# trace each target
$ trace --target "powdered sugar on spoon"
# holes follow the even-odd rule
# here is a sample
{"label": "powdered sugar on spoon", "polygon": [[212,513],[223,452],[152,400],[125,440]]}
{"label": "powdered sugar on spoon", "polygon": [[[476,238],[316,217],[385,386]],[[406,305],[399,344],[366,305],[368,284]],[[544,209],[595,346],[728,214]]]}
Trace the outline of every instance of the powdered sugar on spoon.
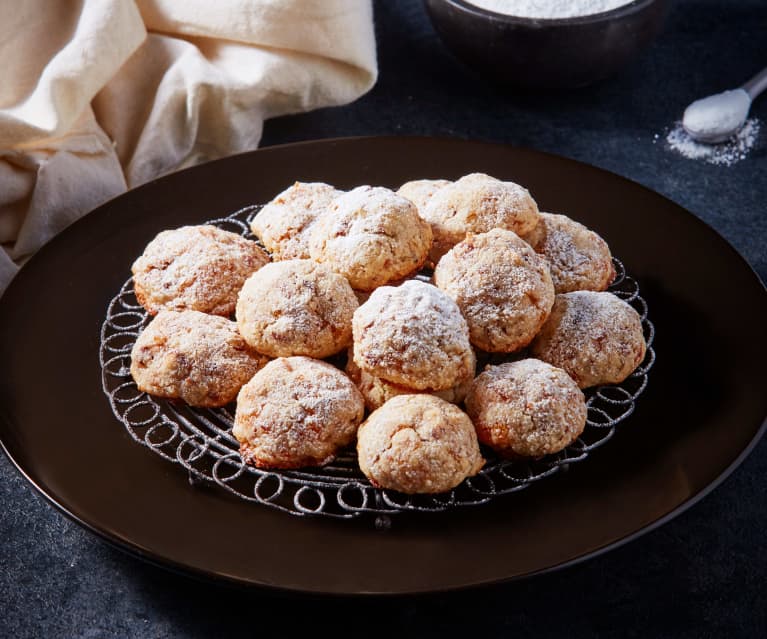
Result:
{"label": "powdered sugar on spoon", "polygon": [[721,143],[731,138],[739,131],[746,121],[752,101],[763,91],[767,88],[767,69],[764,69],[740,88],[730,90],[698,100],[689,105],[685,111],[682,123],[686,132],[696,141],[710,144]]}

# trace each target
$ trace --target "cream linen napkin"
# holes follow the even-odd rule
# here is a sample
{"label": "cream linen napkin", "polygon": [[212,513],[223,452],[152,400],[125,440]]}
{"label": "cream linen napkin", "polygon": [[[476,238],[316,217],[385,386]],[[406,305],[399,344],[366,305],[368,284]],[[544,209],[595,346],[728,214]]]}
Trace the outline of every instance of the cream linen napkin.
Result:
{"label": "cream linen napkin", "polygon": [[371,0],[81,0],[77,2],[26,1],[0,3],[0,244],[0,293],[14,275],[20,263],[71,222],[120,192],[163,174],[202,161],[255,148],[259,142],[264,118],[350,102],[370,89],[377,76]]}

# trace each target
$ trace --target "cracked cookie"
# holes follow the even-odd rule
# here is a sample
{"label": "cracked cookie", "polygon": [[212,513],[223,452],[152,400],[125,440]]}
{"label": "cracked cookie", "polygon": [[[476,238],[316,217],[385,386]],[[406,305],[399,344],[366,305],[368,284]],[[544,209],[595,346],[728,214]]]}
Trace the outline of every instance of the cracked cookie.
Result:
{"label": "cracked cookie", "polygon": [[275,468],[288,469],[325,465],[334,459],[338,451],[352,443],[364,413],[364,402],[357,388],[345,374],[327,363],[306,357],[291,357],[272,360],[243,387],[238,395],[233,434],[240,444],[240,453],[245,462],[260,468]]}
{"label": "cracked cookie", "polygon": [[455,385],[447,389],[434,391],[429,389],[419,390],[400,385],[375,376],[363,370],[354,362],[352,349],[350,349],[345,370],[347,374],[357,386],[362,394],[367,408],[371,410],[377,409],[390,399],[398,395],[425,392],[433,395],[454,404],[460,404],[466,396],[474,378],[475,364],[466,369],[466,374],[457,381]]}
{"label": "cracked cookie", "polygon": [[453,182],[442,179],[420,179],[407,182],[400,186],[396,193],[399,195],[408,199],[416,205],[420,215],[428,203],[435,193]]}
{"label": "cracked cookie", "polygon": [[143,253],[132,266],[135,295],[140,304],[152,315],[161,310],[194,310],[228,317],[234,310],[238,292],[247,278],[269,261],[269,257],[257,244],[238,235],[209,225],[183,227],[161,232],[148,244]]}
{"label": "cracked cookie", "polygon": [[241,387],[267,362],[267,358],[251,349],[239,334],[235,323],[225,318],[194,311],[160,311],[138,337],[131,351],[131,374],[140,390],[156,396],[184,400],[188,405],[210,407],[223,406],[234,400]]}
{"label": "cracked cookie", "polygon": [[573,443],[583,431],[587,416],[585,397],[571,377],[563,370],[536,359],[526,359],[489,367],[476,378],[466,399],[467,412],[473,421],[480,442],[490,447],[504,457],[526,457],[535,458],[558,452]]}
{"label": "cracked cookie", "polygon": [[601,384],[620,383],[636,369],[645,357],[646,347],[640,316],[629,304],[609,292],[575,291],[557,296],[550,316],[530,346],[530,355],[564,369],[576,382],[581,389]]}
{"label": "cracked cookie", "polygon": [[476,347],[489,352],[514,352],[526,346],[537,333],[550,313],[555,294],[547,263],[513,232],[501,229],[494,229],[487,233],[469,236],[449,251],[438,264],[434,272],[435,283],[455,301],[466,319],[469,327],[471,342]]}
{"label": "cracked cookie", "polygon": [[293,259],[309,259],[309,241],[314,225],[319,217],[324,214],[331,202],[343,193],[330,185],[323,183],[309,183],[295,182],[263,207],[253,219],[250,225],[252,233],[260,239],[275,261]]}
{"label": "cracked cookie", "polygon": [[372,413],[359,429],[357,439],[357,450],[360,469],[374,486],[410,494],[447,492],[465,479],[478,473],[484,463],[473,424],[467,415],[454,405],[431,395],[397,395]]}
{"label": "cracked cookie", "polygon": [[390,382],[413,389],[434,391],[449,389],[473,373],[476,361],[469,342],[469,329],[455,302],[434,286],[417,280],[410,280],[397,287],[382,287],[375,290],[367,301],[358,308],[353,317],[354,362],[364,371]]}
{"label": "cracked cookie", "polygon": [[534,250],[545,258],[549,266],[556,293],[564,293],[579,290],[605,291],[616,275],[609,246],[600,236],[583,225],[564,215],[541,213],[541,223],[544,229],[536,230],[536,234],[523,238],[533,246]]}
{"label": "cracked cookie", "polygon": [[410,201],[383,187],[360,186],[336,198],[328,208],[328,212],[316,224],[310,240],[310,254],[312,259],[325,264],[348,279],[354,290],[369,291],[387,283],[404,278],[420,269],[427,257],[432,239],[431,228],[419,216],[416,206]]}
{"label": "cracked cookie", "polygon": [[245,283],[239,295],[236,310],[237,325],[245,340],[258,351],[273,357],[285,357],[293,355],[304,355],[317,358],[327,357],[342,350],[352,343],[352,316],[358,305],[357,299],[348,281],[325,265],[308,260],[287,260],[268,264],[252,275]]}
{"label": "cracked cookie", "polygon": [[431,225],[434,239],[430,257],[435,264],[451,248],[466,237],[468,233],[484,233],[496,228],[503,228],[522,235],[532,231],[538,222],[539,216],[537,204],[526,189],[515,183],[502,181],[483,173],[472,173],[436,191],[421,212],[421,216]]}

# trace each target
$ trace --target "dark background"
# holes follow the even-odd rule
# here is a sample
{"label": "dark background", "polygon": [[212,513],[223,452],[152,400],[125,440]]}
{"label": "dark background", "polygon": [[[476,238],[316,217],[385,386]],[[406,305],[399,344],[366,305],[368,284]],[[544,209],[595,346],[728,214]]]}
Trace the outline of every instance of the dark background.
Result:
{"label": "dark background", "polygon": [[[767,441],[762,441],[743,465],[712,494],[669,524],[613,552],[559,572],[518,583],[450,595],[395,599],[340,600],[291,598],[200,583],[150,566],[111,548],[59,514],[35,493],[4,456],[0,456],[0,637],[110,638],[115,637],[217,637],[262,634],[272,627],[307,633],[321,629],[379,635],[401,628],[425,637],[465,634],[472,636],[767,637],[767,479]],[[729,168],[682,158],[664,147],[664,134],[691,100],[736,86],[767,65],[767,2],[763,0],[679,0],[674,2],[665,31],[655,43],[618,76],[595,87],[567,93],[524,94],[487,85],[455,61],[438,41],[419,2],[413,0],[375,1],[380,77],[373,91],[352,105],[267,121],[262,145],[321,138],[361,135],[437,135],[505,142],[560,154],[616,172],[664,194],[712,225],[746,257],[764,281],[767,277],[767,127],[747,159]],[[766,95],[754,105],[752,114],[767,123]]]}

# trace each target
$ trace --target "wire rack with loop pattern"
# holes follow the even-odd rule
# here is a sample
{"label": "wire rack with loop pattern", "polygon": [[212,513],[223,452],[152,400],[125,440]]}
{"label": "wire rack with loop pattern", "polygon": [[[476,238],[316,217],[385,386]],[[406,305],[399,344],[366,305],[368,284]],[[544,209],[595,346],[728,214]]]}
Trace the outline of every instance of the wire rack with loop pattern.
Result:
{"label": "wire rack with loop pattern", "polygon": [[[233,406],[211,409],[193,408],[181,403],[153,397],[139,390],[130,375],[130,352],[139,334],[151,319],[135,298],[130,278],[110,302],[101,330],[100,353],[103,388],[114,414],[134,440],[168,461],[185,469],[192,485],[215,485],[246,501],[275,508],[297,516],[324,516],[336,518],[352,518],[366,515],[375,516],[375,525],[383,529],[391,524],[390,514],[406,512],[439,512],[463,506],[480,505],[505,495],[523,490],[537,482],[585,459],[614,436],[617,425],[632,414],[637,399],[647,387],[649,371],[655,361],[653,324],[648,318],[647,304],[641,296],[637,281],[627,274],[620,260],[614,260],[617,276],[609,290],[635,308],[640,316],[648,348],[644,361],[624,382],[586,390],[588,414],[584,432],[574,443],[559,453],[536,460],[524,461],[502,459],[489,450],[482,450],[487,462],[481,471],[449,492],[436,495],[406,495],[373,487],[360,471],[353,450],[344,451],[331,463],[320,468],[284,471],[258,469],[244,463],[239,454],[239,445],[231,432],[234,419]],[[226,217],[207,222],[250,238],[249,222],[261,207],[248,207]]]}

